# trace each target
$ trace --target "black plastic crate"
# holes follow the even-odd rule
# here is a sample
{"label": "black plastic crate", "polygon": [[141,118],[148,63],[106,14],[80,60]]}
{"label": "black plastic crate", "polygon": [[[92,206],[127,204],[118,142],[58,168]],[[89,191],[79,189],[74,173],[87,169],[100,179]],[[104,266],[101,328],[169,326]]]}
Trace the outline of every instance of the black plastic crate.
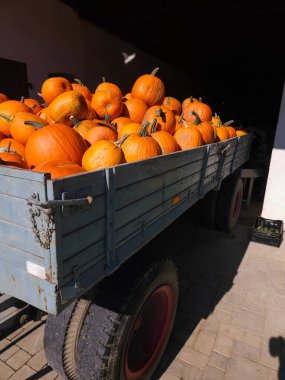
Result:
{"label": "black plastic crate", "polygon": [[264,218],[259,216],[256,220],[255,226],[252,230],[251,237],[251,241],[272,246],[279,247],[281,244],[283,236],[283,220],[273,220]]}

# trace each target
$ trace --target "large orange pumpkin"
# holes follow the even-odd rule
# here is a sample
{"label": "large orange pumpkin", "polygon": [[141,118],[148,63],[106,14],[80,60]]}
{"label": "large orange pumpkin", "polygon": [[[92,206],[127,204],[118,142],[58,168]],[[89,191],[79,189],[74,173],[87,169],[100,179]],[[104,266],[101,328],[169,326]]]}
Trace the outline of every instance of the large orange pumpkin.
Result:
{"label": "large orange pumpkin", "polygon": [[201,132],[203,139],[204,144],[210,144],[214,142],[216,138],[216,128],[214,127],[210,121],[201,121],[197,113],[193,112],[194,117],[195,115],[196,120],[190,125],[194,126]]}
{"label": "large orange pumpkin", "polygon": [[6,148],[10,147],[10,148],[18,153],[24,158],[25,158],[25,146],[16,140],[12,138],[8,137],[9,138],[5,138],[0,141],[0,147],[6,147]]}
{"label": "large orange pumpkin", "polygon": [[122,116],[119,116],[119,117],[112,120],[112,124],[116,129],[118,134],[124,125],[131,123],[133,121],[130,118]]}
{"label": "large orange pumpkin", "polygon": [[136,98],[132,98],[123,102],[123,105],[122,116],[127,117],[133,120],[134,122],[141,123],[148,108],[147,104],[141,99]]}
{"label": "large orange pumpkin", "polygon": [[174,114],[175,115],[181,115],[182,109],[182,105],[180,101],[177,98],[169,96],[164,98],[162,105],[167,106]]}
{"label": "large orange pumpkin", "polygon": [[120,139],[125,135],[133,133],[135,133],[139,134],[142,128],[142,124],[140,123],[131,122],[123,126],[120,130],[118,134],[118,138]]}
{"label": "large orange pumpkin", "polygon": [[153,70],[151,74],[145,74],[138,77],[134,83],[131,91],[132,97],[141,99],[150,107],[154,105],[161,105],[165,96],[165,89],[163,81],[159,78],[155,76],[159,69],[158,67]]}
{"label": "large orange pumpkin", "polygon": [[74,116],[71,116],[70,118],[74,126],[73,125],[73,129],[77,131],[84,139],[86,139],[86,135],[89,130],[95,127],[96,127],[96,123],[91,120],[87,120],[87,119],[81,121],[77,120]]}
{"label": "large orange pumpkin", "polygon": [[8,147],[1,147],[0,150],[0,165],[3,164],[1,165],[15,166],[15,167],[27,169],[28,167],[26,162],[24,158],[16,151],[11,149],[10,143]]}
{"label": "large orange pumpkin", "polygon": [[37,99],[32,98],[28,98],[22,97],[23,101],[27,106],[31,108],[32,112],[36,115],[42,110],[43,106]]}
{"label": "large orange pumpkin", "polygon": [[88,130],[85,136],[85,138],[91,145],[100,140],[104,140],[115,141],[118,139],[118,135],[116,129],[111,125],[104,122],[103,123],[105,124],[101,125],[97,121],[97,126]]}
{"label": "large orange pumpkin", "polygon": [[6,94],[2,93],[0,93],[0,103],[4,102],[5,101],[10,100],[8,96]]}
{"label": "large orange pumpkin", "polygon": [[13,118],[10,125],[10,132],[13,138],[25,146],[28,139],[32,132],[33,133],[36,129],[36,127],[31,124],[27,123],[30,122],[42,123],[43,125],[49,124],[38,117],[38,116],[32,113],[28,112],[17,112]]}
{"label": "large orange pumpkin", "polygon": [[162,154],[167,154],[175,152],[179,150],[180,150],[180,148],[176,140],[173,135],[166,131],[156,131],[156,120],[154,120],[153,124],[151,127],[151,135],[159,144],[161,148],[162,152]]}
{"label": "large orange pumpkin", "polygon": [[32,168],[47,161],[71,161],[81,166],[82,157],[87,148],[87,145],[81,135],[67,125],[59,123],[52,124],[43,126],[31,134],[27,142],[25,150],[26,158],[29,168]]}
{"label": "large orange pumpkin", "polygon": [[71,83],[72,88],[73,90],[79,92],[82,96],[83,94],[84,98],[90,101],[92,100],[92,95],[93,95],[91,91],[87,86],[83,84],[81,80],[77,78],[75,78],[73,83]]}
{"label": "large orange pumpkin", "polygon": [[216,135],[217,133],[216,140],[217,142],[221,141],[225,141],[225,140],[229,139],[229,132],[227,127],[225,126],[218,126],[220,127],[216,127]]}
{"label": "large orange pumpkin", "polygon": [[95,93],[98,91],[104,90],[105,91],[110,91],[116,94],[120,99],[121,101],[123,98],[123,94],[120,88],[117,84],[110,82],[106,82],[104,76],[102,79],[102,83],[99,84],[95,89]]}
{"label": "large orange pumpkin", "polygon": [[241,129],[237,129],[236,132],[236,136],[241,136],[247,134],[247,132],[245,130]]}

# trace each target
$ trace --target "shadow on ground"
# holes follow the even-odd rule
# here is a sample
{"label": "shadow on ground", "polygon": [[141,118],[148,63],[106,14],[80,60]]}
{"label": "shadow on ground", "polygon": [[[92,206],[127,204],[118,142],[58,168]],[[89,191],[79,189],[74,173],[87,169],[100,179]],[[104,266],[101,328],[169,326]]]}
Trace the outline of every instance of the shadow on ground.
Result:
{"label": "shadow on ground", "polygon": [[156,380],[160,378],[174,360],[202,319],[207,319],[223,297],[231,288],[241,262],[249,244],[251,229],[254,224],[256,216],[260,215],[260,205],[252,205],[250,209],[243,209],[239,222],[233,233],[225,233],[197,226],[184,214],[174,223],[164,231],[148,245],[147,249],[156,252],[161,251],[176,262],[180,277],[180,294],[178,308],[174,327],[167,348],[158,368],[151,380]]}

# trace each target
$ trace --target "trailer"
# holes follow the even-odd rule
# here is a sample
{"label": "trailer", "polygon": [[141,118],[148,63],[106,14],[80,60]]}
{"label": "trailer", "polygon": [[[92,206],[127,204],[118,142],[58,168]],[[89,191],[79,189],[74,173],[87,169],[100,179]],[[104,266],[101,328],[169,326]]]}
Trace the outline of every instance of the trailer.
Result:
{"label": "trailer", "polygon": [[241,177],[241,167],[249,159],[252,137],[250,133],[224,141],[149,159],[53,180],[49,174],[8,167],[0,165],[0,292],[11,296],[47,314],[44,341],[45,352],[49,365],[64,378],[70,380],[111,379],[129,380],[150,379],[160,360],[168,341],[174,323],[179,293],[179,277],[175,263],[166,257],[155,259],[142,257],[139,250],[201,199],[208,199],[207,214],[212,221],[215,216],[216,228],[225,231],[232,231],[237,223],[242,202],[243,184]]}

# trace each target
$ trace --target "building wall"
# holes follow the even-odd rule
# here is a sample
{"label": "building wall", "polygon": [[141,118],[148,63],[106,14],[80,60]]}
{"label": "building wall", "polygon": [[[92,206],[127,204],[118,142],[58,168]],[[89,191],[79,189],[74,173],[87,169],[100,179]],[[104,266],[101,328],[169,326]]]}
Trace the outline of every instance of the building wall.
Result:
{"label": "building wall", "polygon": [[275,220],[281,220],[285,221],[285,84],[284,86],[279,115],[273,148],[271,158],[267,182],[262,214],[263,217]]}
{"label": "building wall", "polygon": [[[75,11],[67,5],[57,0],[29,0],[25,2],[18,0],[2,0],[0,6],[1,21],[0,26],[0,57],[26,63],[28,72],[28,79],[31,86],[29,92],[31,97],[37,97],[37,93],[41,91],[41,85],[49,73],[68,73],[78,78],[93,91],[104,77],[109,81],[115,82],[121,87],[123,92],[129,92],[134,81],[138,75],[149,73],[156,67],[160,67],[158,75],[165,83],[167,95],[176,96],[182,100],[190,95],[197,97],[204,95],[202,84],[180,71],[106,32],[90,23],[80,19]],[[122,52],[129,54],[136,53],[135,59],[125,65]],[[14,78],[7,78],[8,81]]]}

